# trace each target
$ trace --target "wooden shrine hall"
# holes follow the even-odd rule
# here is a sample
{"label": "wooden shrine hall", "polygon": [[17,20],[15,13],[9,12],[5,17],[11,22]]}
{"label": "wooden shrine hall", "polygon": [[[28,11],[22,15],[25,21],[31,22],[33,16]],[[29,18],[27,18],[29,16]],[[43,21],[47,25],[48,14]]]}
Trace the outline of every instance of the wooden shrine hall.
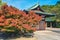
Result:
{"label": "wooden shrine hall", "polygon": [[39,3],[36,4],[26,10],[24,10],[26,13],[30,11],[31,10],[32,10],[38,15],[42,16],[42,19],[39,23],[39,25],[37,25],[37,30],[43,30],[47,28],[45,27],[49,27],[47,26],[52,27],[53,25],[53,23],[51,23],[55,20],[51,21],[53,20],[49,17],[54,17],[56,15],[54,14],[45,12],[40,6]]}

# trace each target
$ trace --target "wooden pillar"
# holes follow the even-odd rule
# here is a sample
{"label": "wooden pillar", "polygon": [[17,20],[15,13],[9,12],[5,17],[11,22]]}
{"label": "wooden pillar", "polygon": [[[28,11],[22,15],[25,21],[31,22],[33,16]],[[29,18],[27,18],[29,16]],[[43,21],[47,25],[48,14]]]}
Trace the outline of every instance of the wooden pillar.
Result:
{"label": "wooden pillar", "polygon": [[52,29],[52,22],[50,22],[50,26]]}
{"label": "wooden pillar", "polygon": [[47,21],[46,23],[46,28],[47,26]]}

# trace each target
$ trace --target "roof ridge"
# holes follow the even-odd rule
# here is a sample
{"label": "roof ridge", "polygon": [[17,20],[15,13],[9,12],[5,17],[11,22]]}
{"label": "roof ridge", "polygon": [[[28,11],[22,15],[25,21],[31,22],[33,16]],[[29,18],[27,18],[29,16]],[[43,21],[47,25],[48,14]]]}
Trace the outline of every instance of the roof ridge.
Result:
{"label": "roof ridge", "polygon": [[36,4],[29,8],[28,9],[28,10],[33,8],[39,6],[39,3],[36,3]]}

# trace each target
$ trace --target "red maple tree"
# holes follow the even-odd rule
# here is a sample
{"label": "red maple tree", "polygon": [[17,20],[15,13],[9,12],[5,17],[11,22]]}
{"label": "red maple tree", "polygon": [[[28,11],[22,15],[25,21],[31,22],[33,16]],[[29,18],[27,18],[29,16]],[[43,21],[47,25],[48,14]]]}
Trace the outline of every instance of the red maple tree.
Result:
{"label": "red maple tree", "polygon": [[33,31],[37,30],[36,29],[36,27],[31,27],[34,25],[36,25],[40,20],[41,22],[42,17],[36,14],[32,11],[29,11],[29,13],[27,15],[26,12],[20,10],[14,7],[6,5],[4,5],[1,7],[0,14],[0,27],[3,27],[1,28],[0,28],[2,32],[3,29],[3,31],[7,31],[7,28],[14,27],[18,29],[19,30],[26,29],[26,31],[32,30]]}

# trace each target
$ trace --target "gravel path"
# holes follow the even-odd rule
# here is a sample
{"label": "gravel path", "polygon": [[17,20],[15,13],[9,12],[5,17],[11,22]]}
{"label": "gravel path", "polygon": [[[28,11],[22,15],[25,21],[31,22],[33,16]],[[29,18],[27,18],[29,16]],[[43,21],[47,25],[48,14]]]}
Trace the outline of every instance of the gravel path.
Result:
{"label": "gravel path", "polygon": [[60,40],[60,34],[50,31],[46,31],[48,30],[44,31],[37,31],[35,32],[35,36],[37,39],[38,40]]}

